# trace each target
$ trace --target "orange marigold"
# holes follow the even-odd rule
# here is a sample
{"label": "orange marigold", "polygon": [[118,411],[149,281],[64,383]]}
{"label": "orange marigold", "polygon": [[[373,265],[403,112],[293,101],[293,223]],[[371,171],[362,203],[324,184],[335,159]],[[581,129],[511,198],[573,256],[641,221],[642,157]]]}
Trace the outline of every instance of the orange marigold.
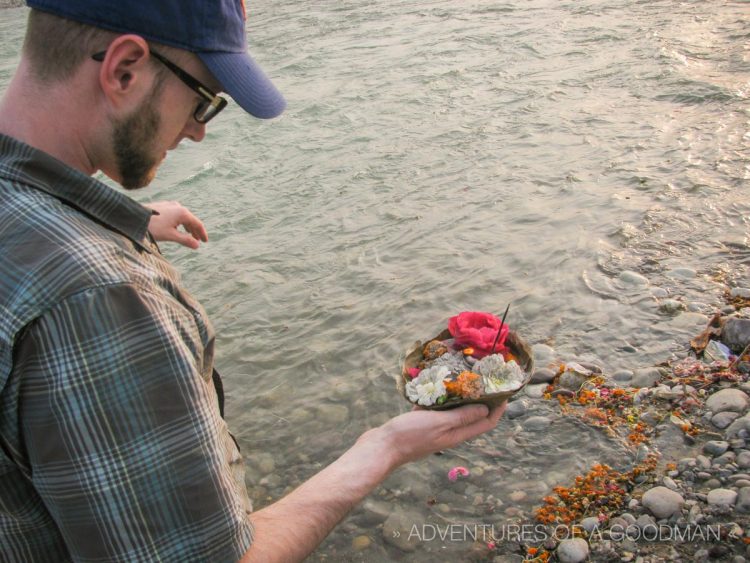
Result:
{"label": "orange marigold", "polygon": [[481,386],[480,377],[478,374],[468,371],[464,371],[459,374],[456,380],[447,382],[445,384],[447,392],[452,395],[464,398],[477,399],[481,394]]}

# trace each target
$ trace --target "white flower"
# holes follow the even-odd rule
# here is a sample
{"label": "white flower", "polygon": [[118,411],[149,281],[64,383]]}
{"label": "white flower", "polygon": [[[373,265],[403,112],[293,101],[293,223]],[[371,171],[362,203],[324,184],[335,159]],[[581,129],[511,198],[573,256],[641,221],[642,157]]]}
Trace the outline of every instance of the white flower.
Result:
{"label": "white flower", "polygon": [[409,400],[423,406],[429,406],[435,404],[440,397],[446,394],[444,379],[450,375],[450,369],[445,366],[434,366],[421,371],[418,376],[406,384],[406,392]]}
{"label": "white flower", "polygon": [[522,385],[525,378],[523,371],[519,365],[513,360],[506,362],[501,354],[495,354],[484,358],[476,363],[473,370],[482,376],[482,381],[486,394],[491,394],[518,389]]}

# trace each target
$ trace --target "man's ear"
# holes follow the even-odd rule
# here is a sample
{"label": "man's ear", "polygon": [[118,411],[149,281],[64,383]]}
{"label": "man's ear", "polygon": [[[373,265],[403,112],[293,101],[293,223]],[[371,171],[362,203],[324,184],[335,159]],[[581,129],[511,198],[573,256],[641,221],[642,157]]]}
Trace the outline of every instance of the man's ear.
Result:
{"label": "man's ear", "polygon": [[149,62],[149,47],[145,39],[137,35],[130,34],[119,36],[111,42],[101,63],[99,74],[99,83],[106,98],[117,108],[127,108],[140,102],[142,95],[151,90],[154,78],[154,72],[148,72]]}

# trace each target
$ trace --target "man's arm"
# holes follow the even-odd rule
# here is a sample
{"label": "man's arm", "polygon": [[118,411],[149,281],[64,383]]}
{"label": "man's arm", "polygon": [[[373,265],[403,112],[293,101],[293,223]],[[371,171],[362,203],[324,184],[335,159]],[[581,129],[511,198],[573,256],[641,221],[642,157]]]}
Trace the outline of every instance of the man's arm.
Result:
{"label": "man's arm", "polygon": [[399,466],[424,457],[430,453],[451,447],[494,428],[505,409],[504,405],[490,411],[483,405],[471,405],[447,411],[416,410],[398,416],[379,427],[364,433],[354,445],[334,462],[282,499],[250,515],[255,530],[253,543],[242,559],[241,563],[301,561],[319,545],[342,518]]}

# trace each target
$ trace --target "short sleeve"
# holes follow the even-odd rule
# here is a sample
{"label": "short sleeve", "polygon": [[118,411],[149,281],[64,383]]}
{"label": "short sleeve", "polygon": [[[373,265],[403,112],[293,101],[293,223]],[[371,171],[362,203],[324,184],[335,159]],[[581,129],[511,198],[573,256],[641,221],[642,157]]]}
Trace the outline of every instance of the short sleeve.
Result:
{"label": "short sleeve", "polygon": [[238,560],[253,541],[246,492],[238,477],[243,462],[220,414],[211,378],[204,365],[205,346],[191,310],[174,298],[153,294],[126,284],[86,290],[67,299],[29,325],[16,348],[14,375],[20,382],[19,409],[22,439],[27,454],[33,485],[56,523],[74,560],[99,562],[143,560],[228,562]]}

